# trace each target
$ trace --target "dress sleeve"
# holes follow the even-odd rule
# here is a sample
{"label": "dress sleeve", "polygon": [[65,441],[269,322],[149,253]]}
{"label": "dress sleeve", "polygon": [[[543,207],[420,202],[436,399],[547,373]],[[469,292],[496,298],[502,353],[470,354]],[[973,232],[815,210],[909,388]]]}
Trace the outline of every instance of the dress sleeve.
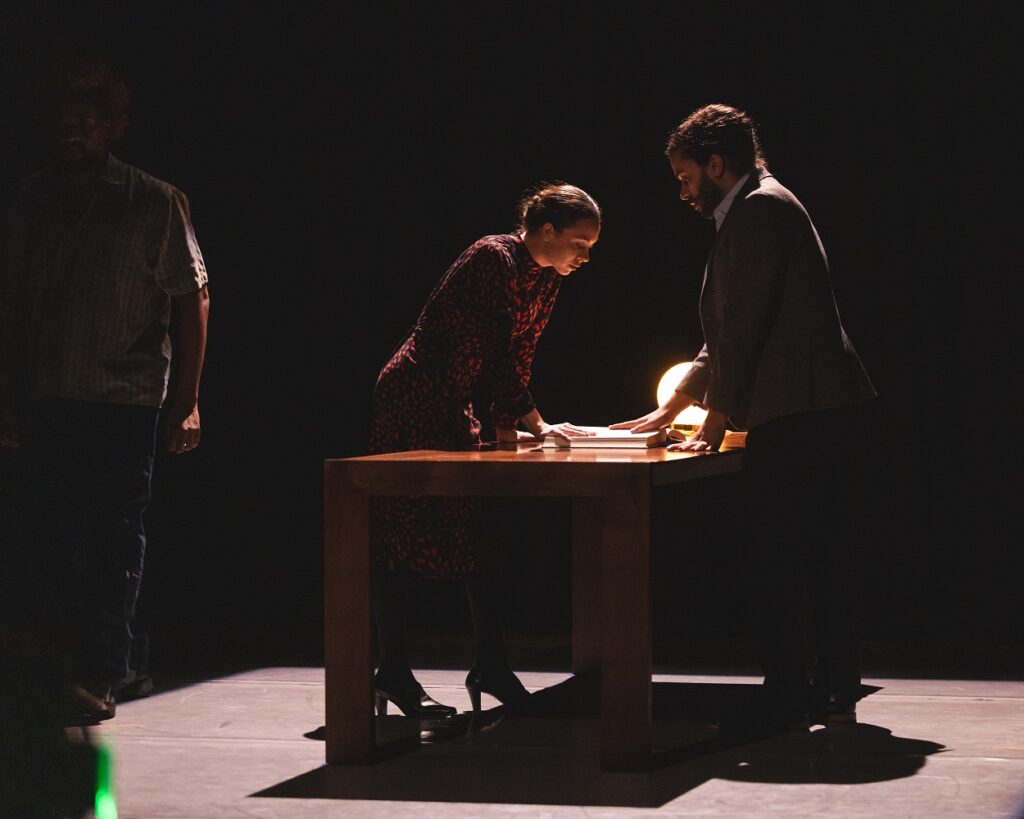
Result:
{"label": "dress sleeve", "polygon": [[510,335],[506,351],[497,371],[491,410],[495,425],[504,428],[514,428],[519,418],[529,413],[536,405],[528,388],[537,342],[549,319],[557,296],[559,280],[552,278],[543,289],[535,318],[521,333]]}
{"label": "dress sleeve", "polygon": [[190,219],[189,204],[185,194],[173,189],[168,205],[168,217],[158,255],[156,267],[156,280],[159,287],[171,296],[185,295],[200,290],[207,284],[208,278],[206,267]]}

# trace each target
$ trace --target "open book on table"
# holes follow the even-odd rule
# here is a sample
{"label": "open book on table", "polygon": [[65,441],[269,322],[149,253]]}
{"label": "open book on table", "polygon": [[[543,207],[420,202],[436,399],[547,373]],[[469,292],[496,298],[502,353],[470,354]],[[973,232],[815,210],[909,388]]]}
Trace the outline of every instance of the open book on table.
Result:
{"label": "open book on table", "polygon": [[560,448],[643,448],[663,446],[667,443],[666,429],[642,433],[634,433],[630,430],[596,426],[580,426],[581,429],[594,433],[593,435],[567,438],[556,435],[545,436],[543,447]]}
{"label": "open book on table", "polygon": [[[657,447],[688,440],[692,433],[682,429],[672,428],[637,434],[629,430],[611,429],[607,427],[581,426],[582,430],[594,431],[595,435],[566,438],[555,435],[545,436],[543,447],[558,448],[642,448]],[[728,430],[725,434],[720,450],[725,451],[744,448],[745,444],[746,432]]]}

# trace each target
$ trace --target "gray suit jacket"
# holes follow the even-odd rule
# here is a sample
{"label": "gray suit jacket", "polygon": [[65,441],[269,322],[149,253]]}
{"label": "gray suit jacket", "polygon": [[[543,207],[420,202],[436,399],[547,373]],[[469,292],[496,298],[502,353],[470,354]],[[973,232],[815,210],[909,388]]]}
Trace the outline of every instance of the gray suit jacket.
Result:
{"label": "gray suit jacket", "polygon": [[827,259],[816,230],[801,203],[766,170],[754,171],[739,191],[719,231],[709,257],[699,306],[705,345],[678,388],[712,409],[724,412],[740,428],[751,428],[784,415],[851,405],[875,397],[875,391],[841,323],[832,289]]}

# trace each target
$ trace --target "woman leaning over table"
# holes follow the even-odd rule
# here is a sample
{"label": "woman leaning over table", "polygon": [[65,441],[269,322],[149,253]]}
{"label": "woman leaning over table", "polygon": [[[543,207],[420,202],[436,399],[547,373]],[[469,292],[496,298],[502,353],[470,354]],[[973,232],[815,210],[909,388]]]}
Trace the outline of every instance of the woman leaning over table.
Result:
{"label": "woman leaning over table", "polygon": [[[479,444],[481,426],[470,400],[476,388],[489,384],[492,414],[497,440],[509,442],[548,434],[577,435],[586,433],[569,423],[549,424],[541,415],[528,388],[537,341],[549,319],[562,280],[587,262],[600,233],[601,211],[594,199],[581,189],[567,184],[550,184],[526,195],[519,204],[519,223],[514,233],[482,237],[465,250],[445,273],[429,297],[409,335],[380,372],[374,392],[370,444],[372,454],[424,449],[457,450]],[[456,711],[429,698],[412,673],[406,649],[406,601],[409,581],[415,576],[465,579],[476,642],[476,658],[465,682],[475,711],[479,710],[481,692],[489,693],[510,708],[521,704],[528,694],[509,666],[505,652],[501,606],[494,557],[494,534],[500,522],[488,517],[485,504],[475,499],[410,496],[374,499],[370,531],[375,555],[374,608],[379,644],[379,665],[374,679],[378,713],[385,713],[390,700],[408,717],[449,717]]]}

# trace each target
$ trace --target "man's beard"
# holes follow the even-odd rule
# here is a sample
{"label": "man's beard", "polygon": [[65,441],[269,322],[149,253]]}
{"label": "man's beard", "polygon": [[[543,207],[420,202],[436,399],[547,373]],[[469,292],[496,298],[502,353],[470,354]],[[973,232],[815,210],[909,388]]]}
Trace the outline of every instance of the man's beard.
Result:
{"label": "man's beard", "polygon": [[702,175],[698,184],[698,194],[695,201],[696,201],[698,213],[705,219],[714,219],[714,209],[723,201],[725,195],[723,191],[713,184],[708,176]]}
{"label": "man's beard", "polygon": [[106,148],[102,151],[90,150],[84,146],[69,149],[62,146],[58,146],[56,159],[59,166],[66,172],[75,173],[97,168],[106,162],[107,154]]}

